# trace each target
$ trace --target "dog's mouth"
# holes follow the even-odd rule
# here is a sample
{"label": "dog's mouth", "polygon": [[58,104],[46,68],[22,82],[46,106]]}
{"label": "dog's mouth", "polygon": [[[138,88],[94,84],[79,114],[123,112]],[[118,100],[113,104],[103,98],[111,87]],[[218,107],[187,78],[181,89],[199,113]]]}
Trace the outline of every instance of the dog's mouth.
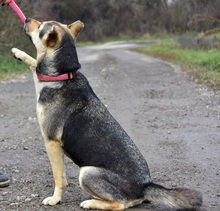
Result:
{"label": "dog's mouth", "polygon": [[24,30],[26,34],[30,34],[33,30],[34,31],[40,27],[42,23],[31,18],[27,18],[25,21],[24,26]]}
{"label": "dog's mouth", "polygon": [[28,28],[27,23],[24,23],[24,25],[23,29],[26,34],[27,34],[28,30]]}
{"label": "dog's mouth", "polygon": [[25,33],[29,38],[31,42],[32,44],[33,42],[32,37],[29,33],[28,24],[26,23],[24,23],[24,25],[23,29]]}
{"label": "dog's mouth", "polygon": [[28,27],[29,19],[28,17],[25,21],[23,28],[24,31],[27,35],[29,31]]}
{"label": "dog's mouth", "polygon": [[29,28],[29,25],[31,21],[30,17],[29,19],[28,17],[25,21],[23,28],[24,31],[27,36],[28,36],[32,43],[33,43],[33,38],[32,40],[31,32]]}

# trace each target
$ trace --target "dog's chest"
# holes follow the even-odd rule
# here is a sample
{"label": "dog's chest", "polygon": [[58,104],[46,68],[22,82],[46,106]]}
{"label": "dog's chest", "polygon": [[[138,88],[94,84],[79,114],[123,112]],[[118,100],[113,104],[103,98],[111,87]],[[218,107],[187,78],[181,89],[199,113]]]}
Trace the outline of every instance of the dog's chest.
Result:
{"label": "dog's chest", "polygon": [[[55,137],[59,129],[56,128],[57,124],[55,123],[59,121],[59,116],[55,115],[57,111],[55,106],[58,102],[55,103],[55,99],[51,99],[51,96],[47,93],[48,91],[46,90],[50,89],[52,90],[56,88],[60,88],[58,87],[61,86],[54,83],[44,82],[40,82],[36,81],[35,85],[37,98],[37,103],[36,108],[38,120],[41,130],[42,133],[45,138],[49,136],[51,136]],[[57,101],[59,101],[58,98]]]}
{"label": "dog's chest", "polygon": [[54,140],[61,141],[61,139],[63,132],[63,126],[64,122],[62,120],[64,119],[59,119],[59,115],[58,117],[55,112],[48,111],[49,108],[43,104],[38,102],[37,105],[37,114],[38,120],[41,130],[41,132],[45,140]]}
{"label": "dog's chest", "polygon": [[40,103],[38,101],[37,103],[36,109],[37,111],[37,116],[38,120],[41,130],[41,131],[44,137],[45,136],[46,136],[47,131],[45,126],[46,124],[47,115],[46,115],[44,106]]}

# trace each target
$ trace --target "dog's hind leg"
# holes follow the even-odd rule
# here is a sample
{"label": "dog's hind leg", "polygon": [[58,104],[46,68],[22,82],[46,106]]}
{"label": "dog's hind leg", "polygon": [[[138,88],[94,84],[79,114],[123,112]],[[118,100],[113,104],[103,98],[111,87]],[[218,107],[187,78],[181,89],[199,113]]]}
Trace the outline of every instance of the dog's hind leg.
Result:
{"label": "dog's hind leg", "polygon": [[49,197],[44,199],[42,203],[45,205],[56,205],[61,200],[63,191],[67,185],[67,183],[65,175],[64,158],[64,154],[63,149],[60,142],[59,141],[55,141],[49,140],[51,141],[46,141],[46,148],[47,152],[52,168],[53,175],[55,183],[55,188],[53,196]]}
{"label": "dog's hind leg", "polygon": [[112,210],[119,211],[126,209],[125,208],[123,201],[123,197],[118,186],[113,184],[114,183],[113,181],[119,179],[117,175],[115,175],[111,172],[100,168],[94,167],[82,167],[80,171],[79,182],[81,187],[84,191],[96,199],[94,199],[83,201],[80,205],[82,208],[87,209]]}
{"label": "dog's hind leg", "polygon": [[15,58],[21,61],[22,61],[28,65],[29,65],[29,66],[31,70],[35,70],[36,66],[36,60],[27,54],[23,51],[20,50],[16,48],[12,48],[12,50],[11,50],[13,55],[14,55]]}

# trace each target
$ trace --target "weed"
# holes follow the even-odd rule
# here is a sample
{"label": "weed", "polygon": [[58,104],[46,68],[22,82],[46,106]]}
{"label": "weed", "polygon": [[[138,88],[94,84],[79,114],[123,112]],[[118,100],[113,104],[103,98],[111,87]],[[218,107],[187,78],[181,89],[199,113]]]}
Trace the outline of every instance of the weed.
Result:
{"label": "weed", "polygon": [[1,61],[0,64],[0,80],[3,80],[10,79],[21,73],[25,72],[28,68],[26,64],[13,60],[15,61],[11,60],[12,61],[7,60],[5,61]]}

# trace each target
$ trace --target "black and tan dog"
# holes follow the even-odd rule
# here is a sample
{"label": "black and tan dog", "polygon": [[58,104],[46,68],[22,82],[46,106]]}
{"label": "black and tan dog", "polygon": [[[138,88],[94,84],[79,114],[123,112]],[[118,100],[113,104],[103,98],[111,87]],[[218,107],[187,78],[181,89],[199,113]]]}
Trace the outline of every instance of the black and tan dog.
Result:
{"label": "black and tan dog", "polygon": [[37,114],[42,133],[45,140],[46,149],[52,166],[53,175],[55,182],[54,195],[43,200],[43,204],[48,205],[55,205],[61,200],[62,194],[67,184],[64,165],[64,153],[72,159],[80,168],[79,182],[82,189],[95,199],[83,201],[80,206],[87,209],[112,210],[123,210],[141,203],[153,201],[166,204],[171,207],[178,208],[198,208],[202,203],[202,198],[199,192],[189,189],[168,189],[152,182],[147,163],[131,139],[115,119],[111,115],[93,91],[84,75],[77,70],[80,68],[75,46],[75,39],[84,26],[82,22],[77,21],[70,25],[66,25],[53,21],[43,22],[39,22],[33,19],[27,19],[24,28],[26,33],[31,39],[37,50],[37,59],[35,60],[24,52],[14,48],[11,50],[16,58],[28,64],[33,71],[36,89],[37,99]]}

